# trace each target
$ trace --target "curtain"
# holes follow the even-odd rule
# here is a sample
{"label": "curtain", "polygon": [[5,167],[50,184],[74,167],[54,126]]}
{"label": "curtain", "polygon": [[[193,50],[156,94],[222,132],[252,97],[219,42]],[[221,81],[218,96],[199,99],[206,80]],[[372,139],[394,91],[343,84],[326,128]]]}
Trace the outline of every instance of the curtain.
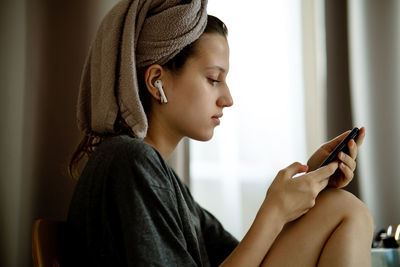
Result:
{"label": "curtain", "polygon": [[187,186],[190,186],[190,143],[188,138],[183,138],[169,158],[168,162],[178,175],[184,182]]}
{"label": "curtain", "polygon": [[400,172],[399,158],[400,154],[400,147],[399,143],[400,131],[399,107],[400,103],[400,56],[399,52],[400,30],[399,26],[400,10],[400,2],[396,0],[387,0],[383,1],[375,0],[366,1],[362,0],[339,0],[335,1],[325,1],[326,65],[327,70],[326,85],[326,116],[327,140],[343,131],[356,126],[366,126],[366,137],[363,145],[359,151],[357,170],[354,180],[346,189],[358,196],[365,202],[371,211],[377,228],[386,228],[389,224],[396,225],[400,222],[400,180],[398,176]]}
{"label": "curtain", "polygon": [[371,210],[377,227],[386,227],[390,224],[395,225],[400,224],[400,141],[400,54],[399,50],[400,40],[400,2],[396,0],[387,0],[383,1],[375,0],[366,1],[356,0],[348,0],[349,53],[352,109],[355,125],[365,125],[367,129],[365,143],[360,151],[359,168],[359,180],[361,196]]}
{"label": "curtain", "polygon": [[[24,95],[25,60],[26,22],[25,14],[26,6],[24,1],[16,0],[9,0],[7,1],[0,1],[0,110],[0,123],[1,127],[0,136],[0,266],[15,266],[14,261],[18,256],[17,250],[18,244],[19,200],[19,196],[21,192],[21,174],[22,144],[21,146],[22,134],[23,103]],[[27,238],[25,242],[29,243]]]}
{"label": "curtain", "polygon": [[[350,88],[349,66],[348,45],[347,1],[348,0],[338,0],[334,1],[325,1],[325,34],[326,38],[325,42],[326,46],[326,111],[326,122],[325,126],[327,135],[325,139],[329,140],[335,137],[341,133],[352,128],[355,126],[351,109]],[[345,189],[359,197],[359,177],[357,169],[354,179]],[[363,125],[356,125],[360,127]]]}
{"label": "curtain", "polygon": [[0,155],[0,237],[0,266],[31,266],[31,231],[34,219],[43,217],[59,220],[66,219],[69,203],[74,187],[74,181],[66,174],[66,165],[80,137],[75,120],[75,109],[79,83],[82,69],[89,47],[101,20],[117,0],[90,0],[84,1],[38,0],[34,1],[18,0],[0,1],[1,56],[0,67],[0,120],[1,124],[0,139],[1,144]]}
{"label": "curtain", "polygon": [[326,114],[325,110],[326,102],[326,91],[322,89],[326,87],[326,69],[325,26],[325,14],[324,10],[325,6],[323,0],[301,0],[302,35],[303,78],[304,96],[305,126],[306,130],[306,136],[307,154],[309,158],[314,152],[326,139],[326,129],[325,125],[326,119]]}

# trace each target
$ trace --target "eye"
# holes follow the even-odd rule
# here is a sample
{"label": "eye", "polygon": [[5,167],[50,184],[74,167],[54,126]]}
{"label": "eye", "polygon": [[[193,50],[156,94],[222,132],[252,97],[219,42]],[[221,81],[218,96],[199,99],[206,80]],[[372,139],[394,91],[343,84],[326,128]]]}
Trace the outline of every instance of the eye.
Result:
{"label": "eye", "polygon": [[211,78],[207,78],[212,85],[215,86],[220,82],[219,80],[215,80]]}

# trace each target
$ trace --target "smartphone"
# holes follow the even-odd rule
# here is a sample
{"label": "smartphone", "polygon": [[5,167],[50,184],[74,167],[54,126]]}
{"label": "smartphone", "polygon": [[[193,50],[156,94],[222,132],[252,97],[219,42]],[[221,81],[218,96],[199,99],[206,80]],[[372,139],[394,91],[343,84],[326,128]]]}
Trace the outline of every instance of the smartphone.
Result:
{"label": "smartphone", "polygon": [[348,154],[348,152],[347,145],[350,140],[356,138],[358,134],[359,130],[356,126],[337,146],[325,160],[319,167],[319,168],[328,164],[337,158],[338,154],[342,151]]}

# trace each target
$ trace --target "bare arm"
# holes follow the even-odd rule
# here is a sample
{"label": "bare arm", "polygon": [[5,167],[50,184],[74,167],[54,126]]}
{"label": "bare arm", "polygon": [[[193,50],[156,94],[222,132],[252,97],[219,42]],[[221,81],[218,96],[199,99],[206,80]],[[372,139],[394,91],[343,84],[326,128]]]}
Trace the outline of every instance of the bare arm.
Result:
{"label": "bare arm", "polygon": [[258,213],[251,227],[243,239],[231,254],[220,266],[259,266],[264,258],[266,253],[271,248],[272,244],[284,226],[284,222],[280,219],[279,220],[278,212],[273,206],[269,212],[266,207],[265,212],[258,212]]}
{"label": "bare arm", "polygon": [[332,163],[313,172],[311,172],[296,178],[292,178],[295,174],[307,171],[307,167],[299,163],[294,163],[285,169],[281,170],[271,185],[252,225],[243,239],[225,261],[220,266],[259,266],[275,240],[283,228],[285,224],[299,217],[304,214],[315,205],[315,199],[320,191],[327,185],[330,176],[334,173],[338,166],[338,163]]}

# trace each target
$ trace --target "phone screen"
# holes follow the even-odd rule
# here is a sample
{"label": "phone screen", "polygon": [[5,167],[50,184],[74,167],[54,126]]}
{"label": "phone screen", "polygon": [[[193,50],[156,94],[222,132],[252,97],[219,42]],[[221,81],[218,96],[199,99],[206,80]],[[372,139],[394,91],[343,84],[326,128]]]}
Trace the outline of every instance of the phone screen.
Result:
{"label": "phone screen", "polygon": [[350,140],[355,138],[358,134],[359,129],[356,127],[352,129],[352,130],[337,146],[325,160],[319,167],[319,168],[328,164],[337,158],[337,156],[339,153],[339,152],[343,151],[346,153],[348,153],[347,148],[347,144]]}

